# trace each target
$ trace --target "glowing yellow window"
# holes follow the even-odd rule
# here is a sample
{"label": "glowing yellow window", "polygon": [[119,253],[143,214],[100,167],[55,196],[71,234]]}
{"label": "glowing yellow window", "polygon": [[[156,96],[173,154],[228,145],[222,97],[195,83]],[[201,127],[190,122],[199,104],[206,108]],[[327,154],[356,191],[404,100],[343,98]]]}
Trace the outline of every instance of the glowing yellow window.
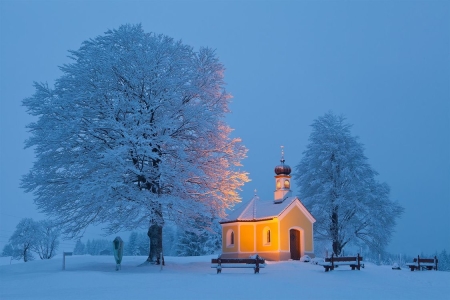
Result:
{"label": "glowing yellow window", "polygon": [[227,247],[233,247],[234,245],[234,234],[233,229],[232,231],[231,229],[227,231],[227,237],[226,239],[227,243]]}
{"label": "glowing yellow window", "polygon": [[263,236],[263,244],[267,246],[268,245],[270,245],[271,239],[271,232],[269,228],[267,226],[265,229],[264,227]]}

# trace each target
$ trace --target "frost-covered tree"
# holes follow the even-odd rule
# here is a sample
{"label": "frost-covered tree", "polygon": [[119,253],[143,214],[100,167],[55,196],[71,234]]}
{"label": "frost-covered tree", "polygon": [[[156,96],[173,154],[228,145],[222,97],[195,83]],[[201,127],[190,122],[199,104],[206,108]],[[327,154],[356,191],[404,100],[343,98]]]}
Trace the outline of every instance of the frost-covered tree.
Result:
{"label": "frost-covered tree", "polygon": [[447,252],[444,248],[444,250],[440,252],[441,253],[437,255],[438,261],[438,269],[442,271],[450,271],[450,254],[447,254]]}
{"label": "frost-covered tree", "polygon": [[34,259],[32,252],[35,248],[37,244],[40,233],[39,230],[39,224],[30,218],[23,218],[18,224],[14,232],[10,238],[9,241],[13,249],[15,249],[12,254],[13,254],[13,258],[18,260],[22,259],[26,262]]}
{"label": "frost-covered tree", "polygon": [[179,231],[178,227],[172,222],[167,222],[164,227],[163,234],[163,247],[164,253],[165,255],[176,256],[178,247]]}
{"label": "frost-covered tree", "polygon": [[133,231],[130,235],[125,247],[125,255],[136,256],[140,256],[148,254],[149,250],[149,239],[146,233],[138,232]]}
{"label": "frost-covered tree", "polygon": [[88,239],[85,249],[85,253],[91,255],[100,255],[102,251],[111,252],[112,250],[112,241],[109,241],[105,239],[91,239],[93,240]]}
{"label": "frost-covered tree", "polygon": [[247,152],[238,138],[230,138],[231,129],[224,121],[230,98],[224,89],[224,67],[219,61],[214,51],[204,47],[198,51],[167,36],[144,32],[141,26],[126,25],[84,42],[78,51],[70,51],[72,62],[61,67],[62,76],[55,81],[54,89],[43,83],[35,83],[35,95],[22,101],[30,114],[36,117],[37,121],[28,125],[31,135],[25,145],[34,149],[36,157],[33,167],[23,178],[21,185],[26,191],[34,193],[34,200],[40,210],[55,218],[66,235],[76,237],[90,224],[104,224],[107,235],[123,230],[147,229],[152,244],[148,259],[153,262],[162,250],[162,227],[165,221],[171,219],[182,225],[188,220],[202,214],[208,219],[224,216],[225,210],[240,200],[237,190],[248,180],[246,174],[237,168]]}
{"label": "frost-covered tree", "polygon": [[125,255],[133,256],[138,255],[137,252],[137,243],[138,233],[134,231],[130,234],[128,241],[128,242],[125,247]]}
{"label": "frost-covered tree", "polygon": [[218,221],[211,223],[216,224],[210,228],[206,229],[202,226],[204,221],[197,220],[196,224],[197,230],[185,230],[180,236],[178,244],[177,255],[182,256],[198,256],[212,254],[221,248],[221,227]]}
{"label": "frost-covered tree", "polygon": [[149,251],[150,243],[149,238],[147,235],[147,234],[140,232],[137,236],[137,249],[138,255],[146,255]]}
{"label": "frost-covered tree", "polygon": [[4,246],[1,255],[3,257],[13,256],[12,257],[16,256],[15,253],[17,250],[9,243],[5,245]]}
{"label": "frost-covered tree", "polygon": [[92,245],[90,240],[89,238],[86,244],[85,253],[86,254],[92,255],[93,251],[92,250]]}
{"label": "frost-covered tree", "polygon": [[296,167],[294,177],[299,188],[302,201],[317,221],[314,226],[315,239],[330,241],[335,255],[340,255],[343,248],[347,245],[368,246],[371,251],[382,252],[389,241],[394,230],[396,220],[403,213],[403,207],[389,199],[390,188],[386,183],[381,183],[376,180],[377,172],[372,169],[364,155],[363,145],[350,132],[351,127],[343,116],[337,116],[330,112],[315,120],[312,125],[312,132],[309,138],[309,143],[301,161]]}
{"label": "frost-covered tree", "polygon": [[73,252],[74,255],[82,255],[86,254],[86,247],[84,243],[79,239],[78,239],[75,245]]}
{"label": "frost-covered tree", "polygon": [[57,250],[59,246],[60,231],[56,225],[52,221],[46,220],[41,221],[37,222],[38,230],[38,234],[35,247],[34,246],[34,251],[38,254],[41,259],[49,259],[55,256]]}

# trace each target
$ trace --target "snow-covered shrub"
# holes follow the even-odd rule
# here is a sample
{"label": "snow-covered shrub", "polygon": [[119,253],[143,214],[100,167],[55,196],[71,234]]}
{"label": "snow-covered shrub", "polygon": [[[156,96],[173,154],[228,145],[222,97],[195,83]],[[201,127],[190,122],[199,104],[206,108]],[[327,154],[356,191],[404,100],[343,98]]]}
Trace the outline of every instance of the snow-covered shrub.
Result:
{"label": "snow-covered shrub", "polygon": [[300,258],[300,262],[311,262],[311,257],[307,255],[305,255]]}

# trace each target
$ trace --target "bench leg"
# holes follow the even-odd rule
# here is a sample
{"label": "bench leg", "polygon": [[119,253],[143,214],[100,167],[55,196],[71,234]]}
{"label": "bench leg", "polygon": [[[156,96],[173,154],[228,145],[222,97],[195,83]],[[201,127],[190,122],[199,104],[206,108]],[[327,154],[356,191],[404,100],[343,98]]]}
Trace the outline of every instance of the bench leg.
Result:
{"label": "bench leg", "polygon": [[355,270],[355,266],[351,266],[351,269],[354,270]]}

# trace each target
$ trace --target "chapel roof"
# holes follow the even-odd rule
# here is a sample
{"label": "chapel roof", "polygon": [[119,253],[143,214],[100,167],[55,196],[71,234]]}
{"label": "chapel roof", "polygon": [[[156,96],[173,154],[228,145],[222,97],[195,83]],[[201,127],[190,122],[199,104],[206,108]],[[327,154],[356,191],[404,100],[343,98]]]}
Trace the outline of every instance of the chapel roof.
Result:
{"label": "chapel roof", "polygon": [[288,197],[283,201],[279,203],[274,203],[272,199],[272,201],[267,201],[261,200],[256,194],[251,201],[247,205],[243,205],[235,210],[229,214],[227,218],[221,221],[220,223],[226,223],[240,221],[260,221],[274,218],[275,217],[279,217],[291,204],[297,200],[301,206],[306,212],[308,218],[315,221],[314,219],[306,209],[301,202],[297,197]]}

